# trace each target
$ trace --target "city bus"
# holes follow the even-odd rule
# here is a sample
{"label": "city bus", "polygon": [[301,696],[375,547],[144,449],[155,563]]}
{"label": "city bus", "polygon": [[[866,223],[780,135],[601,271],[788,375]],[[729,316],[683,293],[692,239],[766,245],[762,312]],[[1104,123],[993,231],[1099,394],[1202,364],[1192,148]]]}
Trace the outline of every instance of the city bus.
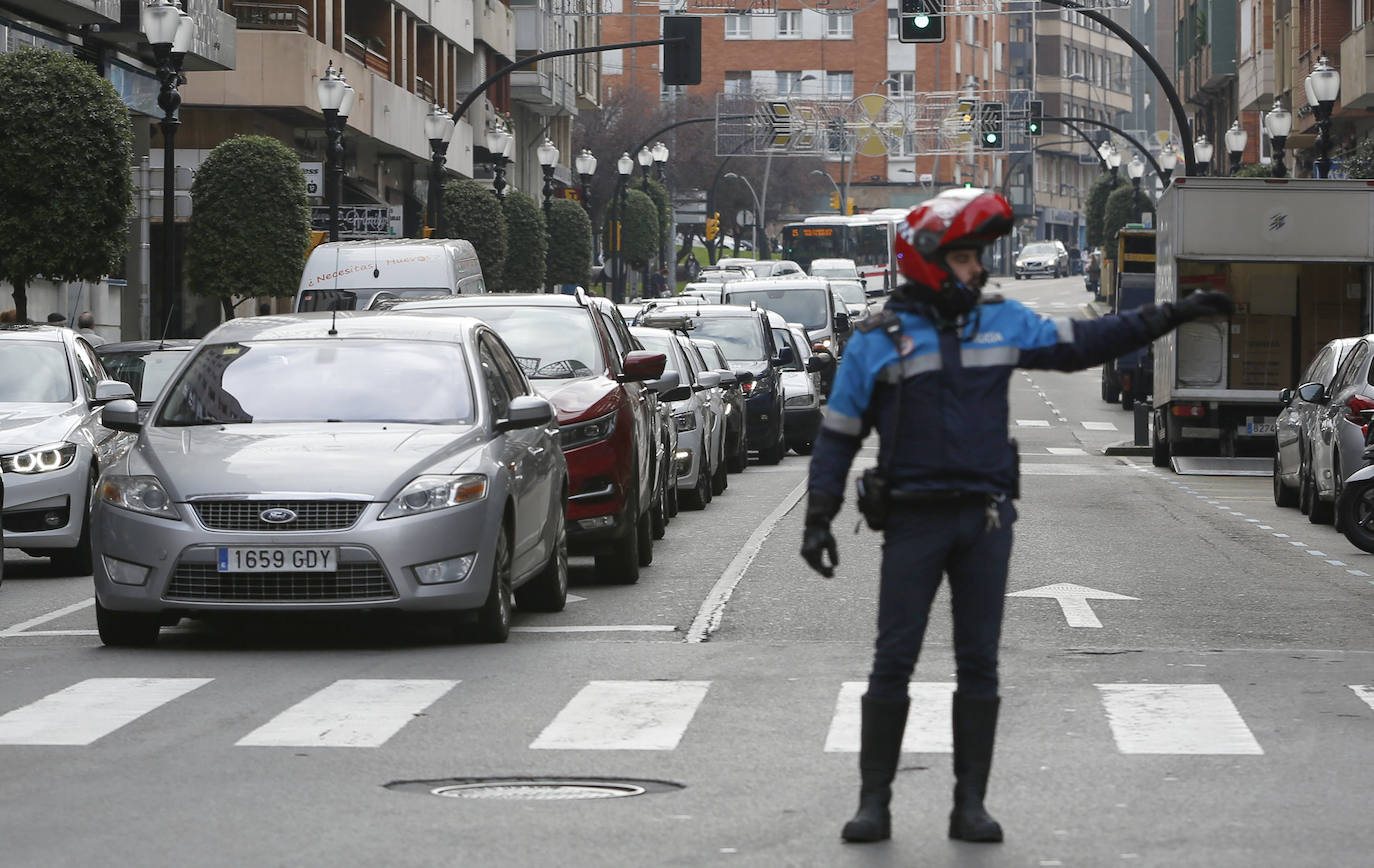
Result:
{"label": "city bus", "polygon": [[813,259],[844,258],[853,260],[861,276],[867,280],[866,289],[871,292],[888,291],[895,285],[893,256],[894,222],[890,217],[870,215],[829,215],[807,217],[803,222],[785,224],[782,231],[783,258],[797,262],[809,274]]}

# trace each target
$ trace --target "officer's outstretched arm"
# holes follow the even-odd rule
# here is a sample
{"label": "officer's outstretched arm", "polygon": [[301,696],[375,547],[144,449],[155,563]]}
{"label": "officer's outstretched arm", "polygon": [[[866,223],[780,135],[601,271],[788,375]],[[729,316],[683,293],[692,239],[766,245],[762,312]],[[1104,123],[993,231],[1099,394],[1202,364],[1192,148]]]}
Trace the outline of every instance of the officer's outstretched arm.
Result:
{"label": "officer's outstretched arm", "polygon": [[1148,304],[1132,310],[1091,320],[1042,317],[1014,301],[1025,321],[1018,367],[1072,371],[1094,366],[1148,344],[1186,322],[1205,316],[1228,315],[1234,311],[1234,304],[1224,292],[1208,291],[1195,293],[1176,303]]}

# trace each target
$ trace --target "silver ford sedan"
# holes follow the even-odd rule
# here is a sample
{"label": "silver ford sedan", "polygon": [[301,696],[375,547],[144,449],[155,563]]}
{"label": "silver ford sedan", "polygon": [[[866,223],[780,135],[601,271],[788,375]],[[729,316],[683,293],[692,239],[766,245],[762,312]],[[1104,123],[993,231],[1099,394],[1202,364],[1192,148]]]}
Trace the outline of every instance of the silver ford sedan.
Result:
{"label": "silver ford sedan", "polygon": [[161,625],[183,617],[228,612],[379,610],[436,613],[453,624],[455,634],[498,643],[507,639],[514,603],[531,610],[561,611],[567,592],[565,516],[568,476],[550,403],[536,395],[500,337],[478,320],[353,312],[296,314],[232,320],[212,331],[184,361],[141,424],[133,401],[111,402],[103,412],[106,426],[138,434],[134,446],[101,474],[92,520],[97,621],[102,642],[113,645],[152,645]]}

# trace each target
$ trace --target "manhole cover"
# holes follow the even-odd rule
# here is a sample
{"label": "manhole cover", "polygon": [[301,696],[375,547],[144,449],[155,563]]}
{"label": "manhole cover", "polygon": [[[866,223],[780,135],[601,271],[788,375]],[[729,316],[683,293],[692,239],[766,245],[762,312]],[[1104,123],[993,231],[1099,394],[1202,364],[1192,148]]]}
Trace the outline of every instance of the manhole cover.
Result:
{"label": "manhole cover", "polygon": [[682,789],[682,785],[672,782],[651,780],[583,778],[452,778],[437,780],[399,781],[388,783],[386,788],[457,799],[504,801],[535,801],[588,800],[618,798]]}

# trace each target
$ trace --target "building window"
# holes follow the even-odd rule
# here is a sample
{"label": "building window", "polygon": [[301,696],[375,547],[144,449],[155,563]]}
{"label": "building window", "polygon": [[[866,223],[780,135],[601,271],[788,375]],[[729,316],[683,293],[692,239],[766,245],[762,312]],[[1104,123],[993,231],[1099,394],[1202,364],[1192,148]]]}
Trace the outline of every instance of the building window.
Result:
{"label": "building window", "polygon": [[726,71],[724,85],[724,93],[728,95],[747,95],[752,92],[751,71]]}
{"label": "building window", "polygon": [[802,31],[802,14],[800,10],[779,10],[776,17],[776,27],[777,37],[781,39],[797,39],[801,37]]}
{"label": "building window", "polygon": [[836,98],[853,98],[853,84],[854,76],[852,70],[843,72],[827,72],[825,78],[826,96]]}
{"label": "building window", "polygon": [[802,91],[802,72],[793,70],[783,71],[775,71],[777,91],[781,95],[786,95]]}
{"label": "building window", "polygon": [[661,85],[660,100],[664,102],[673,102],[686,96],[687,90],[685,85]]}
{"label": "building window", "polygon": [[826,37],[834,39],[853,39],[853,13],[834,13],[826,16]]}
{"label": "building window", "polygon": [[907,71],[889,72],[888,77],[897,83],[889,86],[888,92],[890,97],[895,98],[911,97],[915,92],[914,80],[915,72]]}
{"label": "building window", "polygon": [[889,40],[897,40],[899,37],[899,15],[897,9],[887,9],[887,35]]}
{"label": "building window", "polygon": [[725,39],[752,39],[752,18],[747,14],[735,13],[725,15],[724,35]]}

